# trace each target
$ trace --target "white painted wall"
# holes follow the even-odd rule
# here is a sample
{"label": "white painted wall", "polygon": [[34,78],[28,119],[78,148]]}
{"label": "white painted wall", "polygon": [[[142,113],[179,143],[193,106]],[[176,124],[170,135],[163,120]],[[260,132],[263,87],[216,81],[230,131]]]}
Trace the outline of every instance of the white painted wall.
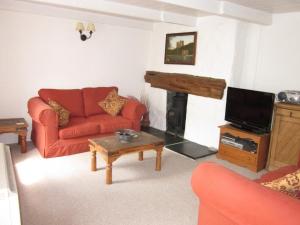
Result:
{"label": "white painted wall", "polygon": [[[215,16],[199,18],[196,28],[171,24],[159,23],[154,24],[153,31],[149,30],[150,25],[139,24],[140,29],[126,27],[127,20],[122,26],[108,25],[109,19],[105,18],[105,25],[98,20],[95,23],[97,30],[93,38],[85,42],[81,42],[78,35],[74,30],[76,21],[72,19],[66,19],[6,11],[0,11],[0,34],[1,38],[0,47],[0,100],[1,106],[0,117],[24,117],[30,121],[27,111],[26,102],[32,96],[36,95],[38,89],[46,87],[53,88],[79,88],[89,86],[98,86],[115,85],[119,87],[121,94],[138,96],[143,88],[149,97],[151,125],[164,130],[166,126],[166,91],[145,85],[143,78],[146,69],[167,72],[184,73],[225,79],[228,85],[265,91],[278,92],[285,89],[299,89],[300,73],[299,61],[300,55],[300,33],[299,29],[300,21],[300,13],[278,14],[273,17],[273,26],[263,26]],[[218,125],[223,123],[226,93],[222,100],[218,100],[190,95],[188,100],[185,138],[195,142],[216,148],[218,144]],[[183,65],[164,65],[165,33],[198,31],[197,57],[195,66]],[[17,141],[14,135],[0,135],[0,142],[10,143]]]}
{"label": "white painted wall", "polygon": [[[288,14],[277,14],[273,16],[273,25],[269,26],[265,26],[227,19],[216,17],[210,17],[199,19],[197,27],[191,28],[167,24],[156,24],[154,27],[150,59],[148,69],[169,72],[174,72],[191,74],[203,76],[208,76],[225,79],[228,86],[232,86],[276,93],[282,90],[291,89],[300,90],[300,68],[299,64],[300,54],[300,13],[290,13]],[[188,99],[186,129],[185,134],[185,138],[208,146],[217,147],[219,131],[217,126],[224,123],[225,102],[226,96],[226,91],[223,100],[218,100],[190,95]],[[165,33],[187,32],[185,31],[198,31],[198,40],[196,66],[174,65],[166,65],[163,63],[165,39]],[[149,98],[151,103],[150,116],[152,126],[165,130],[166,126],[165,113],[166,115],[166,91],[160,89],[152,88],[146,85],[146,89],[149,94]]]}
{"label": "white painted wall", "polygon": [[236,83],[239,87],[277,93],[283,90],[292,90],[290,89],[300,90],[300,68],[299,64],[300,54],[300,29],[300,13],[289,13],[285,14],[277,14],[273,16],[273,26],[263,26],[243,23],[244,31],[244,57],[236,68],[236,69],[240,68],[235,77]]}
{"label": "white painted wall", "polygon": [[[150,30],[132,28],[95,23],[96,31],[91,39],[83,42],[79,39],[79,35],[75,30],[76,20],[50,17],[6,11],[0,11],[0,74],[1,78],[0,87],[0,101],[1,105],[0,118],[11,117],[25,117],[27,121],[31,123],[27,110],[27,101],[30,97],[35,96],[40,88],[80,88],[90,86],[118,86],[121,94],[139,97],[144,85],[143,77],[145,72],[151,34]],[[0,142],[10,143],[16,141],[16,137],[12,135],[0,135]]]}
{"label": "white painted wall", "polygon": [[300,13],[278,14],[274,16],[274,22],[272,26],[263,27],[261,35],[261,41],[259,44],[260,52],[258,60],[257,71],[254,80],[254,87],[257,89],[278,93],[279,91],[287,89],[292,90],[290,89],[300,90],[300,17]]}
{"label": "white painted wall", "polygon": [[[148,69],[166,72],[173,72],[190,74],[202,76],[208,76],[216,78],[222,78],[226,80],[227,84],[231,83],[232,70],[234,65],[235,48],[236,40],[237,21],[230,19],[226,19],[219,17],[208,17],[199,19],[197,27],[190,28],[182,26],[160,23],[154,25],[152,40],[151,53]],[[218,147],[218,137],[219,135],[218,126],[224,123],[224,119],[225,97],[221,100],[214,99],[191,95],[189,95],[188,99],[185,138],[192,141],[209,146],[214,147]],[[196,61],[196,65],[174,65],[164,64],[165,35],[168,33],[189,32],[187,31],[198,31],[198,40]],[[166,91],[161,89],[152,88],[146,83],[146,92],[148,93],[150,102],[150,114],[151,126],[164,130],[166,129],[166,122],[165,118],[166,112]]]}
{"label": "white painted wall", "polygon": [[238,87],[247,88],[275,93],[276,94],[282,90],[291,89],[299,90],[300,74],[299,60],[300,58],[300,32],[299,28],[300,24],[300,13],[290,13],[286,14],[277,14],[273,16],[273,26],[264,26],[244,23],[240,23],[239,33],[241,34],[241,38],[237,38],[237,46],[240,41],[240,46],[239,57],[236,57],[234,76],[235,83]]}
{"label": "white painted wall", "polygon": [[254,83],[255,77],[257,70],[258,58],[260,51],[260,46],[261,30],[265,27],[255,24],[251,24],[242,22],[238,22],[236,37],[234,67],[233,65],[231,85],[242,88],[249,89],[254,89]]}

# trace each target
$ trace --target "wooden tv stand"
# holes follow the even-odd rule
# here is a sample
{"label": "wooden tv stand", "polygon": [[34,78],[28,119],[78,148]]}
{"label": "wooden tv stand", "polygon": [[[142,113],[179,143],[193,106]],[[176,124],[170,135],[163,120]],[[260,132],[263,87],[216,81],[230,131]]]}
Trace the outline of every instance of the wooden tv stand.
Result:
{"label": "wooden tv stand", "polygon": [[[234,127],[229,124],[219,126],[220,130],[220,134],[219,149],[217,156],[218,158],[226,160],[233,163],[247,168],[255,172],[257,172],[265,168],[267,160],[269,146],[270,138],[270,134],[257,134],[239,129]],[[246,138],[253,140],[257,144],[257,148],[256,153],[253,153],[221,142],[221,138],[224,133],[229,133],[235,137]]]}

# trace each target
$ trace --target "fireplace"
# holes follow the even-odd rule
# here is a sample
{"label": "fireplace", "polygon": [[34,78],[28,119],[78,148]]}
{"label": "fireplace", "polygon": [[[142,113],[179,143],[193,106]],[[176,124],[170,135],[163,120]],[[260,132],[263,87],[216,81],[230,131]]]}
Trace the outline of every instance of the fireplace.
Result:
{"label": "fireplace", "polygon": [[[208,77],[198,76],[186,74],[176,73],[170,73],[154,71],[146,71],[144,78],[146,82],[151,84],[151,87],[159,88],[168,91],[167,98],[167,104],[166,108],[167,110],[166,117],[167,133],[173,134],[176,136],[184,137],[186,114],[186,109],[188,94],[205,97],[217,99],[223,99],[224,90],[226,87],[226,81],[223,79],[219,79]],[[158,111],[159,120],[162,120],[165,115]],[[161,127],[162,121],[156,124]],[[155,111],[153,114],[156,115]]]}
{"label": "fireplace", "polygon": [[185,129],[186,113],[187,100],[188,96],[186,93],[168,91],[167,96],[167,112],[166,116],[167,128],[166,132],[175,136],[179,136],[183,138]]}
{"label": "fireplace", "polygon": [[[217,79],[209,77],[203,77],[186,74],[160,72],[154,71],[147,71],[144,78],[146,82],[151,84],[151,87],[163,89],[159,94],[155,93],[152,94],[152,89],[147,87],[147,93],[152,104],[150,104],[151,119],[154,119],[150,122],[152,126],[146,130],[154,135],[158,135],[165,140],[165,144],[168,149],[189,157],[195,159],[217,153],[208,147],[188,140],[189,136],[192,134],[191,130],[196,126],[186,127],[186,115],[191,116],[190,121],[197,116],[194,111],[188,112],[187,105],[188,95],[199,96],[216,99],[222,99],[226,85],[225,79]],[[164,101],[160,101],[160,97],[165,96],[166,92],[167,91],[167,104],[166,106]],[[191,109],[196,106],[191,102]],[[199,120],[194,123],[199,124]],[[164,110],[160,109],[165,106]],[[203,102],[199,101],[200,105]],[[157,98],[158,102],[155,102]],[[161,130],[154,129],[156,128]]]}

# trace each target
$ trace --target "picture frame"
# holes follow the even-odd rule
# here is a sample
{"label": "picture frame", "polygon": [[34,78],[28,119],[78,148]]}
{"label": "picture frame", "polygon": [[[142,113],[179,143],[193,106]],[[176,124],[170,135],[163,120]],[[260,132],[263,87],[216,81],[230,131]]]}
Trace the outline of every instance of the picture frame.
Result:
{"label": "picture frame", "polygon": [[191,65],[195,65],[196,54],[197,40],[197,32],[186,32],[182,33],[176,33],[166,34],[165,51],[164,63],[167,64],[172,64]]}

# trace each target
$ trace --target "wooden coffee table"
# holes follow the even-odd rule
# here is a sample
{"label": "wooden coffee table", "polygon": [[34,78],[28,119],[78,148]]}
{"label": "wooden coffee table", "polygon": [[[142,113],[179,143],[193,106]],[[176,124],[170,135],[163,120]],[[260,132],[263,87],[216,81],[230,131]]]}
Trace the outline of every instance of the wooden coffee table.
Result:
{"label": "wooden coffee table", "polygon": [[98,152],[106,162],[106,184],[112,184],[112,163],[120,157],[126,154],[138,152],[139,154],[139,160],[142,161],[143,159],[143,151],[152,150],[156,151],[156,165],[155,170],[160,172],[161,168],[161,155],[163,150],[164,142],[163,140],[147,133],[143,132],[138,132],[138,137],[134,138],[131,142],[127,143],[123,143],[119,141],[118,137],[115,135],[108,136],[100,138],[93,139],[89,139],[90,145],[91,157],[92,155],[91,162],[91,170],[95,172],[97,168],[96,161],[96,153]]}
{"label": "wooden coffee table", "polygon": [[24,118],[11,118],[7,119],[0,119],[0,134],[7,133],[14,133],[18,135],[18,142],[21,146],[21,152],[24,153],[27,151],[27,142],[26,144],[27,129],[28,125]]}

